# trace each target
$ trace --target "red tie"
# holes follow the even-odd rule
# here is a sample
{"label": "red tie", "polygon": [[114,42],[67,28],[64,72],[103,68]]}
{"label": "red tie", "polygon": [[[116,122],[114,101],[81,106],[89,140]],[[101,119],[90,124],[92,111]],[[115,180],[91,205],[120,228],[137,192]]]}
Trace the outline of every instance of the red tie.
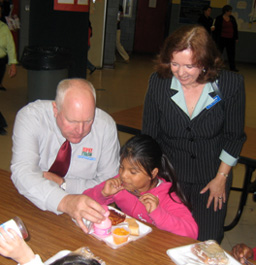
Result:
{"label": "red tie", "polygon": [[62,145],[59,150],[55,160],[50,169],[48,171],[56,174],[59,176],[64,177],[66,174],[69,168],[71,156],[71,146],[69,141],[67,139]]}

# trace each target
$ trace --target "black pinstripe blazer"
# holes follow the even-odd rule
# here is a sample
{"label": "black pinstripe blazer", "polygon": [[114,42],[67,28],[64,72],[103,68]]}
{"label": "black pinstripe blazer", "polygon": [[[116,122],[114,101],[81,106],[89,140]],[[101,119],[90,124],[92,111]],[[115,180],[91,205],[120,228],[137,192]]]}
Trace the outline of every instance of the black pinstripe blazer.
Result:
{"label": "black pinstripe blazer", "polygon": [[[171,79],[161,79],[156,72],[150,78],[149,85],[144,104],[143,121],[142,133],[149,134],[159,142],[164,153],[168,156],[174,167],[179,180],[191,183],[208,183],[211,179],[215,177],[221,161],[218,159],[223,148],[228,154],[234,157],[238,157],[241,151],[243,144],[246,139],[244,131],[245,99],[244,81],[242,76],[236,73],[226,71],[222,71],[219,77],[218,82],[219,89],[222,95],[222,100],[209,109],[204,109],[198,116],[191,120],[171,98],[178,91],[170,89]],[[216,96],[215,92],[210,94],[212,97]]]}

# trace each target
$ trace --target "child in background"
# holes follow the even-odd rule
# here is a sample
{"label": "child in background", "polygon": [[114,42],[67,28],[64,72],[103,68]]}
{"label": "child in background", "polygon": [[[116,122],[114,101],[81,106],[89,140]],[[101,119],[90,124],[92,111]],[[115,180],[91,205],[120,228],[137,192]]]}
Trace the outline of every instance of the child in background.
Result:
{"label": "child in background", "polygon": [[[20,265],[44,265],[39,255],[35,255],[31,248],[27,244],[13,229],[8,229],[8,233],[0,226],[0,255],[10,258],[16,261]],[[49,264],[52,265],[101,265],[96,259],[89,259],[79,254],[70,254],[63,257]],[[10,237],[9,233],[12,235]]]}
{"label": "child in background", "polygon": [[33,260],[35,262],[33,263],[29,263],[29,265],[39,265],[43,264],[39,256],[34,254],[32,250],[20,236],[12,229],[8,229],[9,235],[1,226],[0,229],[0,254],[3,256],[12,258],[14,260],[21,265],[23,265],[27,264]]}
{"label": "child in background", "polygon": [[243,243],[235,245],[232,249],[232,254],[240,263],[245,264],[249,264],[245,262],[248,260],[246,259],[251,259],[256,260],[256,247],[254,248],[253,249]]}
{"label": "child in background", "polygon": [[109,204],[114,202],[124,213],[142,221],[153,224],[160,229],[174,233],[178,235],[185,236],[197,239],[198,233],[198,227],[188,207],[188,203],[181,190],[175,176],[173,168],[166,155],[163,154],[159,145],[154,139],[146,135],[139,135],[132,138],[121,148],[120,157],[120,164],[119,175],[83,192],[101,204]]}

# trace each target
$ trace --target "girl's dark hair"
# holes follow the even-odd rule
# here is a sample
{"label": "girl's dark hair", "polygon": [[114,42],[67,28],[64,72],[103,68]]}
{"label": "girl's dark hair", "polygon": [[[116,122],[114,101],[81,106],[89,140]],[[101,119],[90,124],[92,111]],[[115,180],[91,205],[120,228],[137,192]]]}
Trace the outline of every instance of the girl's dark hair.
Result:
{"label": "girl's dark hair", "polygon": [[120,162],[127,158],[131,163],[143,168],[148,175],[152,178],[152,171],[156,168],[158,168],[158,177],[162,178],[169,182],[172,182],[172,185],[168,192],[171,199],[176,202],[172,197],[172,193],[175,192],[183,204],[190,208],[189,204],[185,196],[181,190],[180,186],[175,175],[174,169],[171,163],[166,155],[162,153],[162,151],[159,145],[152,137],[148,135],[141,134],[133,137],[126,142],[122,147],[120,153]]}
{"label": "girl's dark hair", "polygon": [[210,35],[203,26],[197,25],[186,25],[179,28],[170,35],[165,41],[156,61],[156,70],[161,78],[171,78],[173,75],[171,71],[170,64],[172,57],[175,52],[181,52],[187,49],[191,50],[193,54],[193,64],[198,67],[203,69],[198,78],[197,77],[197,82],[202,84],[208,82],[212,82],[216,80],[218,76],[219,71],[223,68],[223,62],[221,58],[221,54],[217,48],[215,43]]}
{"label": "girl's dark hair", "polygon": [[50,264],[53,265],[100,265],[100,263],[95,259],[89,259],[81,255],[77,254],[71,254],[73,255],[68,255],[61,258]]}

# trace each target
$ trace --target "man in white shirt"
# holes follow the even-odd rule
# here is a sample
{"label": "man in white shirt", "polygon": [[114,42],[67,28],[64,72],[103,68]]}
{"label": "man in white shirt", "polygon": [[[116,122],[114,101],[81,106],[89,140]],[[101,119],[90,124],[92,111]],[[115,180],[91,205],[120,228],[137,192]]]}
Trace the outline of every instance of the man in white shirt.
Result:
{"label": "man in white shirt", "polygon": [[[18,191],[42,210],[48,210],[57,214],[66,213],[75,219],[84,232],[88,231],[83,221],[83,218],[93,222],[101,222],[104,218],[104,209],[96,202],[90,198],[81,194],[84,190],[92,187],[116,175],[119,167],[119,151],[120,147],[118,139],[116,125],[113,119],[105,112],[96,107],[96,93],[91,83],[83,79],[67,79],[60,82],[57,88],[56,100],[54,102],[45,100],[38,100],[22,108],[18,113],[16,117],[13,134],[13,154],[11,164],[12,180]],[[70,166],[64,178],[48,171],[53,163],[60,148],[66,139],[71,143],[72,152]]]}

